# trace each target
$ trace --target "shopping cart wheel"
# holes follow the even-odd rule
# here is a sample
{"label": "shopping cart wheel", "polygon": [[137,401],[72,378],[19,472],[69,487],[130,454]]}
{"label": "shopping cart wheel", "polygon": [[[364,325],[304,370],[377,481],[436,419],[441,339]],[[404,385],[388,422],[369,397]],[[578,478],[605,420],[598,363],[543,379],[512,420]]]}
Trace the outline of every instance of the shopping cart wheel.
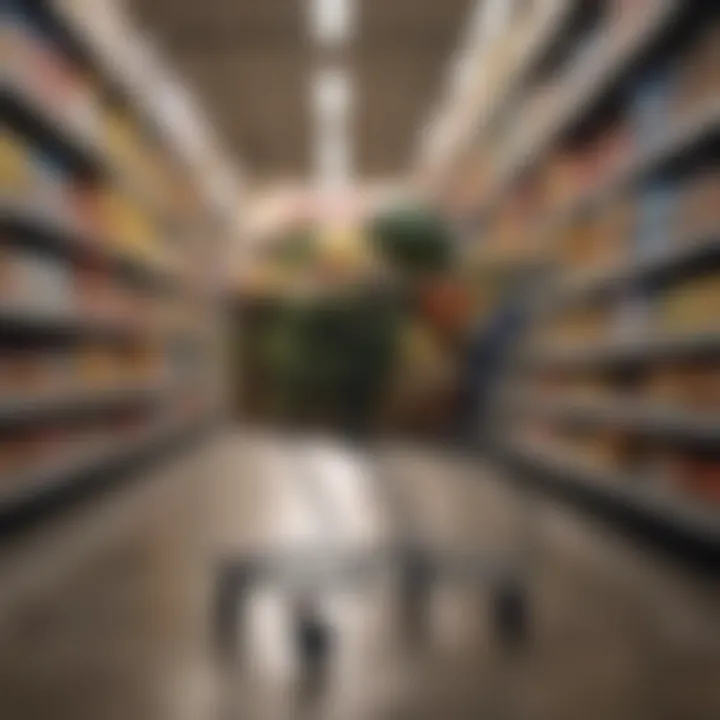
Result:
{"label": "shopping cart wheel", "polygon": [[529,640],[530,622],[530,603],[527,589],[524,583],[515,578],[506,578],[498,582],[493,592],[492,603],[493,624],[498,638],[503,645],[515,648],[524,644]]}
{"label": "shopping cart wheel", "polygon": [[256,576],[256,569],[251,562],[231,561],[223,564],[219,570],[215,583],[211,622],[215,653],[219,660],[226,662],[238,660],[238,653],[243,640],[244,618],[248,595]]}

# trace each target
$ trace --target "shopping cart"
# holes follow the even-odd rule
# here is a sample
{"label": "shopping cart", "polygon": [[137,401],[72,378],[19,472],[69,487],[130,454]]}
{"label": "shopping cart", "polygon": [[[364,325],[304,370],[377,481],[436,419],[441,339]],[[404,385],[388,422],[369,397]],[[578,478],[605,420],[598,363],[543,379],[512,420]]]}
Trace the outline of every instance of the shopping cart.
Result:
{"label": "shopping cart", "polygon": [[[347,588],[362,589],[383,578],[391,578],[406,637],[415,641],[421,639],[427,623],[429,601],[435,588],[446,582],[464,583],[488,594],[490,601],[477,607],[488,607],[497,641],[507,648],[520,648],[530,637],[529,536],[526,532],[527,514],[523,513],[515,543],[508,553],[494,554],[482,547],[448,550],[437,547],[424,536],[400,488],[376,470],[372,475],[394,525],[392,536],[381,543],[366,547],[346,542],[330,508],[322,509],[320,499],[314,504],[318,509],[318,522],[326,532],[315,542],[225,556],[219,560],[215,577],[211,620],[213,644],[216,653],[224,662],[233,662],[241,658],[250,598],[262,587],[278,588],[291,599],[295,644],[303,663],[311,667],[322,664],[332,645],[327,639],[317,599],[323,595]],[[308,495],[317,494],[312,469],[299,457],[292,464],[298,483],[305,487]]]}

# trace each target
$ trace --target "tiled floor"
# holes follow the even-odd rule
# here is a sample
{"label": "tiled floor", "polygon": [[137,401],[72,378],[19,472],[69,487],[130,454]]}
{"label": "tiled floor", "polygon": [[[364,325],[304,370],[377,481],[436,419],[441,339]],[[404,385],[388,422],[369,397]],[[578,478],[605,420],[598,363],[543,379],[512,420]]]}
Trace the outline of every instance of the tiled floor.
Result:
{"label": "tiled floor", "polygon": [[[486,469],[415,450],[382,447],[371,456],[318,439],[289,443],[273,438],[236,434],[210,443],[129,490],[61,522],[0,557],[0,718],[11,720],[165,720],[325,718],[329,720],[511,718],[528,720],[713,720],[720,717],[720,599],[717,589],[679,574],[605,530],[545,502],[519,497]],[[490,617],[488,584],[447,577],[433,591],[430,628],[423,643],[408,642],[397,599],[397,578],[387,566],[364,582],[344,584],[322,593],[321,604],[334,630],[334,652],[325,684],[311,696],[304,692],[291,651],[287,589],[271,581],[252,595],[244,661],[232,667],[219,665],[210,649],[209,622],[213,584],[220,559],[274,549],[294,557],[304,547],[344,547],[378,554],[407,532],[418,534],[445,558],[472,557],[482,571],[511,566],[526,573],[533,601],[533,638],[527,649],[511,653],[498,642]]]}

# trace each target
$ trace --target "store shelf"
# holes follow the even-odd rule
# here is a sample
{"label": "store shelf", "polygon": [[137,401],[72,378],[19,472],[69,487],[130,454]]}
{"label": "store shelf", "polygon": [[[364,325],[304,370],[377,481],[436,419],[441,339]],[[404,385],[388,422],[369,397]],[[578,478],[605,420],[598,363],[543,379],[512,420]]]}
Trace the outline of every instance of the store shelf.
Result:
{"label": "store shelf", "polygon": [[624,266],[585,274],[567,281],[554,291],[548,302],[548,306],[557,311],[573,303],[613,294],[634,286],[648,286],[707,267],[720,259],[720,226],[693,237],[675,242],[670,250],[632,263]]}
{"label": "store shelf", "polygon": [[90,132],[77,127],[37,99],[32,91],[11,80],[4,91],[2,103],[12,124],[21,129],[26,134],[53,148],[73,166],[94,177],[101,178],[134,200],[152,215],[161,218],[163,213],[160,209],[160,203],[145,185],[132,178],[127,170],[118,166],[101,145],[99,138],[93,138]]}
{"label": "store shelf", "polygon": [[516,409],[565,423],[614,427],[634,434],[656,439],[701,445],[705,447],[720,447],[720,413],[687,412],[667,407],[655,406],[639,401],[609,400],[573,400],[571,396],[558,400],[531,398],[517,404]]}
{"label": "store shelf", "polygon": [[532,132],[526,133],[526,137],[517,144],[518,148],[501,167],[477,216],[485,217],[498,207],[510,188],[526,170],[541,160],[565,133],[596,107],[599,100],[621,81],[629,67],[661,34],[669,26],[681,6],[676,0],[658,0],[644,16],[638,27],[624,32],[608,30],[596,62],[586,63],[577,71],[569,76],[555,104],[558,109],[544,122],[534,123]]}
{"label": "store shelf", "polygon": [[533,23],[528,25],[526,31],[528,35],[519,59],[503,88],[487,115],[486,123],[481,126],[481,130],[492,125],[502,114],[507,107],[507,101],[523,88],[526,78],[536,70],[538,65],[546,56],[562,35],[577,8],[577,0],[559,0],[548,4],[549,9],[543,17],[539,18]]}
{"label": "store shelf", "polygon": [[146,461],[200,433],[210,423],[206,418],[175,424],[165,424],[123,442],[106,442],[92,450],[56,459],[43,467],[23,473],[21,477],[0,478],[0,538],[4,538],[29,526],[64,502],[70,501],[90,490],[105,487],[118,472],[124,474],[135,465]]}
{"label": "store shelf", "polygon": [[106,161],[97,144],[88,135],[48,107],[29,89],[11,79],[4,84],[2,105],[5,113],[11,124],[21,129],[30,136],[55,149],[58,153],[75,167],[95,176],[103,173]]}
{"label": "store shelf", "polygon": [[499,455],[528,485],[540,488],[574,502],[682,556],[716,569],[720,560],[720,510],[667,489],[649,479],[597,470],[577,460],[532,447],[512,445],[500,449]]}
{"label": "store shelf", "polygon": [[118,386],[108,389],[63,391],[16,398],[0,398],[0,425],[5,426],[9,424],[26,424],[31,421],[39,421],[52,416],[74,414],[82,412],[121,407],[143,403],[163,397],[168,391],[168,385],[155,383],[129,386]]}
{"label": "store shelf", "polygon": [[676,361],[710,358],[716,357],[720,352],[720,331],[710,331],[702,333],[677,335],[620,342],[605,342],[594,344],[589,343],[577,348],[565,349],[534,353],[529,358],[529,364],[540,367],[567,368],[580,368],[613,365],[634,364],[656,361]]}
{"label": "store shelf", "polygon": [[714,137],[720,135],[720,100],[713,98],[702,107],[692,113],[674,128],[669,128],[665,136],[652,143],[650,147],[639,152],[636,156],[631,158],[615,173],[598,187],[594,188],[572,201],[548,221],[551,227],[565,224],[581,214],[603,205],[633,185],[640,182],[674,160],[688,153],[705,141]]}
{"label": "store shelf", "polygon": [[61,337],[94,336],[122,340],[166,337],[170,337],[174,334],[166,330],[138,324],[114,322],[77,313],[54,311],[47,309],[28,308],[3,302],[0,302],[0,333],[11,333],[15,335],[25,335],[47,337]]}
{"label": "store shelf", "polygon": [[[513,97],[522,90],[526,79],[532,73],[562,35],[576,8],[576,0],[560,0],[547,4],[547,9],[543,15],[527,26],[526,37],[515,63],[501,87],[486,104],[473,128],[471,141],[482,144],[488,131],[498,120],[508,108]],[[468,149],[459,144],[459,150]],[[485,98],[487,94],[483,93],[480,97]]]}
{"label": "store shelf", "polygon": [[25,235],[29,233],[47,247],[62,254],[78,258],[94,257],[102,259],[120,271],[144,278],[156,286],[181,292],[191,292],[189,285],[169,271],[140,258],[133,257],[119,248],[113,247],[111,242],[95,237],[89,237],[67,220],[53,215],[40,202],[30,202],[10,203],[0,200],[0,227]]}

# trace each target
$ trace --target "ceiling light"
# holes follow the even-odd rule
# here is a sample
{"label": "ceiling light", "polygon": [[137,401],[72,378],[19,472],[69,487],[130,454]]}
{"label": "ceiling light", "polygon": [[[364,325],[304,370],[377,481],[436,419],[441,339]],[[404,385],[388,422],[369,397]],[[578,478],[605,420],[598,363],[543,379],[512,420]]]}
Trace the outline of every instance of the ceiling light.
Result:
{"label": "ceiling light", "polygon": [[311,89],[313,108],[316,120],[323,122],[347,117],[349,112],[352,99],[352,83],[349,75],[345,70],[332,68],[318,70],[313,76]]}
{"label": "ceiling light", "polygon": [[332,188],[344,185],[350,179],[352,163],[351,136],[351,117],[353,86],[350,76],[346,70],[335,68],[322,68],[312,76],[311,95],[313,114],[313,146],[315,173],[318,183],[325,188]]}
{"label": "ceiling light", "polygon": [[317,44],[330,45],[339,45],[347,42],[353,33],[356,20],[356,0],[309,0],[309,16],[311,35]]}

